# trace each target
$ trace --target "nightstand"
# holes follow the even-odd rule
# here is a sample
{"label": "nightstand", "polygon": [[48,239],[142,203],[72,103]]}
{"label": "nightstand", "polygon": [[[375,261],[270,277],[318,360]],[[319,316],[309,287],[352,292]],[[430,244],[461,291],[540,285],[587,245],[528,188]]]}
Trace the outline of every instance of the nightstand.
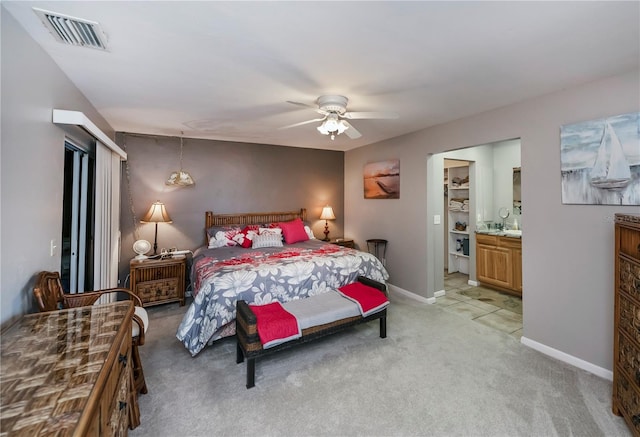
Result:
{"label": "nightstand", "polygon": [[182,307],[185,303],[185,283],[186,257],[180,258],[169,258],[157,260],[147,260],[139,261],[134,259],[130,263],[130,271],[131,291],[140,297],[144,306],[148,306],[172,302],[179,302]]}
{"label": "nightstand", "polygon": [[355,249],[355,243],[353,239],[339,238],[335,239],[333,239],[329,241],[331,244],[335,244],[341,246]]}

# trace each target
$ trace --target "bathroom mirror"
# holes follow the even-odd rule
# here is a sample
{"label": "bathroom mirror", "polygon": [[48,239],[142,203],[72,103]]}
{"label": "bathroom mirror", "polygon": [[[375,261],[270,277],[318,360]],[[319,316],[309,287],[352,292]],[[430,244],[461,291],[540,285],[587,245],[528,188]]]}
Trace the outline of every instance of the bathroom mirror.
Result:
{"label": "bathroom mirror", "polygon": [[522,212],[521,207],[521,167],[517,167],[513,169],[513,211],[515,215],[521,215]]}

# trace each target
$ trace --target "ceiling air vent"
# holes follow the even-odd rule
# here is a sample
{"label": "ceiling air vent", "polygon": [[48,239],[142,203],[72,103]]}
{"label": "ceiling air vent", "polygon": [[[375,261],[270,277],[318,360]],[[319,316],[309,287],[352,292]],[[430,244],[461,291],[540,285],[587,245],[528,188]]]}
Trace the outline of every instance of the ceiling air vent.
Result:
{"label": "ceiling air vent", "polygon": [[100,27],[99,23],[69,16],[36,8],[32,8],[37,15],[58,41],[67,44],[93,48],[101,50],[106,50],[106,36]]}

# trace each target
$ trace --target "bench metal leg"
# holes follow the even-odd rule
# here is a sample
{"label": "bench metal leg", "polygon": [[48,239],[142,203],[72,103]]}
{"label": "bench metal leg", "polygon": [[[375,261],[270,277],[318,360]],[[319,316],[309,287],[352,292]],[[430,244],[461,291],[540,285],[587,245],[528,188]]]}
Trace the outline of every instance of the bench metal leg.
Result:
{"label": "bench metal leg", "polygon": [[254,387],[255,383],[255,358],[251,358],[247,359],[247,383],[246,385],[247,389]]}
{"label": "bench metal leg", "polygon": [[244,354],[240,345],[239,340],[236,345],[237,345],[236,363],[242,363],[244,360]]}
{"label": "bench metal leg", "polygon": [[382,338],[386,338],[386,316],[380,318],[380,337]]}

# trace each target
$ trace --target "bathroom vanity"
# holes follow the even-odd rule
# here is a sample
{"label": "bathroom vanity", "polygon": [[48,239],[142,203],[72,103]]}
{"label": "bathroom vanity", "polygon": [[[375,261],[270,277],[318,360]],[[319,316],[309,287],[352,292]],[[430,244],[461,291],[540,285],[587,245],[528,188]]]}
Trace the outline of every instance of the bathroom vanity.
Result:
{"label": "bathroom vanity", "polygon": [[522,260],[521,231],[480,232],[476,232],[476,275],[479,282],[518,296],[522,296]]}

